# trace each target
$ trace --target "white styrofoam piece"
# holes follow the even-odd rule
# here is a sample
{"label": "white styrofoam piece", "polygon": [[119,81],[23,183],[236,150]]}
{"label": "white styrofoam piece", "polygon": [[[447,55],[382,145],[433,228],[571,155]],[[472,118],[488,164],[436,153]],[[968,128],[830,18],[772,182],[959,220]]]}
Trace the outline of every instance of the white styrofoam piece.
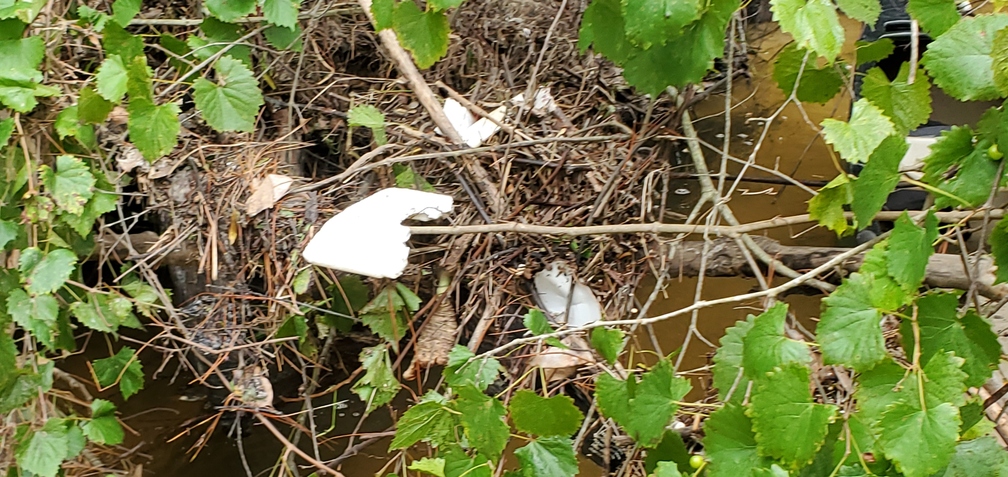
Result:
{"label": "white styrofoam piece", "polygon": [[[493,136],[501,128],[487,118],[475,119],[469,110],[454,99],[448,98],[442,108],[452,125],[462,138],[468,147],[473,148],[478,147],[486,140]],[[501,106],[488,115],[500,123],[505,116],[507,107]],[[439,128],[435,128],[436,134],[443,134]]]}
{"label": "white styrofoam piece", "polygon": [[542,305],[549,316],[559,324],[564,324],[576,328],[601,320],[602,316],[601,305],[589,287],[582,283],[576,282],[573,287],[573,293],[571,297],[569,314],[564,316],[571,290],[572,276],[562,270],[559,261],[554,263],[537,273],[534,278],[535,289]]}
{"label": "white styrofoam piece", "polygon": [[404,243],[410,238],[410,230],[401,223],[409,218],[425,221],[435,219],[452,210],[453,200],[450,196],[410,189],[389,188],[381,190],[350,206],[327,221],[308,243],[303,252],[303,258],[311,264],[377,278],[396,278],[402,274],[408,262],[409,248]]}
{"label": "white styrofoam piece", "polygon": [[899,171],[905,174],[912,179],[919,180],[923,177],[922,169],[924,160],[930,153],[930,146],[936,142],[938,138],[931,136],[910,136],[906,138],[909,148],[899,164]]}

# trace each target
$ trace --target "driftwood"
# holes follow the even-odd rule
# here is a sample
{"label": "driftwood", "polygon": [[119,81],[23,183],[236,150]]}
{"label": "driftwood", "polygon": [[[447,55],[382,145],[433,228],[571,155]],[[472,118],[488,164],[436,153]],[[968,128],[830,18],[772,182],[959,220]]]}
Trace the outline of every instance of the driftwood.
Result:
{"label": "driftwood", "polygon": [[[102,240],[103,248],[122,260],[140,260],[156,254],[154,266],[195,264],[200,255],[195,246],[184,241],[165,252],[164,243],[153,231],[129,235],[129,241],[136,253],[132,253],[124,237],[107,233]],[[772,257],[794,270],[809,270],[820,266],[848,249],[833,247],[787,246],[766,237],[754,237],[757,243]],[[727,238],[714,239],[710,247],[705,275],[713,277],[750,276],[754,274],[734,240]],[[925,284],[931,287],[966,290],[970,288],[971,281],[960,256],[956,254],[935,254],[930,257],[926,272]],[[686,241],[681,243],[672,259],[671,268],[682,276],[699,276],[703,241]],[[977,283],[977,290],[984,296],[992,300],[1001,300],[1008,297],[1008,286],[991,287],[987,284]],[[843,263],[841,268],[846,272],[855,272],[859,267],[864,255],[858,255]]]}

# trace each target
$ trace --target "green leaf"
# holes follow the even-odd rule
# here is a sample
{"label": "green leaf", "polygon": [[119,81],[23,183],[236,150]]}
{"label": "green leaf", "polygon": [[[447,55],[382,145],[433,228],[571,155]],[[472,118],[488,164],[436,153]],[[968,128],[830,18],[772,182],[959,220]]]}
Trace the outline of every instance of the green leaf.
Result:
{"label": "green leaf", "polygon": [[0,121],[0,147],[4,147],[8,144],[11,137],[13,133],[15,126],[14,118],[7,118]]}
{"label": "green leaf", "polygon": [[474,386],[482,391],[486,390],[497,378],[504,369],[496,358],[486,357],[475,359],[475,354],[466,347],[461,345],[455,345],[448,354],[448,362],[444,370],[445,382],[451,386],[457,386],[469,384]]}
{"label": "green leaf", "polygon": [[385,117],[383,113],[375,107],[370,105],[359,105],[352,108],[348,111],[347,122],[350,127],[366,127],[371,130],[376,143],[380,146],[387,143],[387,138],[385,132]]}
{"label": "green leaf", "polygon": [[427,3],[430,9],[431,8],[439,11],[458,7],[465,1],[463,0],[432,0]]}
{"label": "green leaf", "polygon": [[374,25],[375,31],[379,31],[393,27],[393,20],[395,0],[376,0],[372,2],[371,10],[374,20]]}
{"label": "green leaf", "polygon": [[102,40],[103,48],[107,56],[112,55],[120,55],[126,65],[130,63],[136,58],[144,57],[144,44],[141,38],[126,31],[116,22],[107,23],[103,31]]}
{"label": "green leaf", "polygon": [[869,370],[862,372],[857,382],[857,388],[854,395],[858,410],[857,415],[867,422],[872,428],[881,420],[883,415],[889,407],[900,401],[902,395],[898,392],[902,389],[901,385],[906,375],[905,370],[891,359],[887,359]]}
{"label": "green leaf", "polygon": [[869,25],[875,25],[881,12],[881,6],[879,0],[838,0],[837,4],[842,11],[849,17]]}
{"label": "green leaf", "polygon": [[118,195],[102,190],[114,188],[102,176],[105,172],[99,172],[96,178],[96,185],[93,196],[84,207],[84,212],[78,215],[72,214],[60,214],[60,220],[69,226],[82,237],[87,237],[95,223],[101,216],[116,209],[119,199]]}
{"label": "green leaf", "polygon": [[850,227],[845,214],[844,206],[853,201],[853,188],[851,180],[844,174],[840,174],[817,192],[816,196],[810,199],[808,208],[810,217],[829,229],[834,231],[838,236],[842,236]]}
{"label": "green leaf", "polygon": [[[744,407],[736,403],[726,403],[723,407],[712,413],[704,423],[705,436],[703,442],[709,464],[708,477],[753,477],[757,469],[769,467],[770,461],[759,454],[751,420],[746,416]],[[790,430],[787,435],[792,436]]]}
{"label": "green leaf", "polygon": [[456,389],[458,396],[455,402],[455,410],[460,414],[459,418],[463,426],[470,445],[480,453],[495,461],[500,458],[510,436],[509,427],[503,420],[506,413],[504,406],[500,401],[484,394],[476,388],[471,386],[461,386]]}
{"label": "green leaf", "polygon": [[393,13],[393,27],[402,46],[411,52],[418,68],[425,69],[431,66],[447,53],[448,45],[449,22],[445,14],[434,10],[421,11],[413,1],[400,1],[395,5]]}
{"label": "green leaf", "polygon": [[[806,50],[798,49],[794,42],[785,47],[777,57],[774,64],[773,77],[777,84],[786,96],[791,95],[800,70],[802,74],[796,95],[799,101],[824,104],[834,97],[840,90],[844,83],[844,80],[837,70],[838,66],[830,64],[821,68],[817,67],[815,55],[809,54],[809,58],[805,61]],[[804,61],[804,69],[801,68]]]}
{"label": "green leaf", "polygon": [[77,256],[69,249],[56,249],[46,254],[26,275],[27,291],[34,295],[51,293],[60,289],[74,271],[77,260]]}
{"label": "green leaf", "polygon": [[0,413],[8,413],[13,410],[22,407],[33,399],[38,397],[40,392],[45,393],[52,389],[54,362],[50,361],[44,365],[40,365],[38,373],[33,373],[28,370],[16,369],[12,366],[7,374],[8,382],[0,381]]}
{"label": "green leaf", "polygon": [[734,386],[731,402],[741,402],[750,381],[742,372],[743,348],[743,340],[753,326],[755,318],[753,315],[748,315],[745,321],[737,321],[734,326],[727,329],[713,358],[714,366],[713,373],[713,386],[718,389],[718,398],[725,401],[728,393]]}
{"label": "green leaf", "polygon": [[990,55],[992,59],[993,80],[997,88],[1002,95],[1008,93],[1008,30],[1002,29],[995,34],[992,44]]}
{"label": "green leaf", "polygon": [[811,358],[807,343],[786,338],[784,334],[788,308],[786,303],[779,302],[772,307],[755,318],[752,327],[743,338],[743,350],[742,362],[746,376],[754,380],[760,379],[768,372],[778,367],[793,363],[798,364],[805,364],[811,362]]}
{"label": "green leaf", "polygon": [[90,23],[94,30],[99,33],[103,31],[108,21],[111,20],[111,16],[84,5],[79,5],[77,8],[77,15],[82,22]]}
{"label": "green leaf", "polygon": [[878,443],[887,458],[895,462],[897,468],[907,477],[927,477],[940,470],[948,464],[954,454],[960,420],[957,408],[950,403],[946,403],[924,410],[920,408],[919,403],[912,401],[895,403],[885,414],[880,424],[881,432]]}
{"label": "green leaf", "polygon": [[972,440],[961,442],[956,446],[955,452],[949,464],[943,472],[939,472],[935,477],[1008,477],[1008,452],[998,444],[994,437],[986,436]]}
{"label": "green leaf", "polygon": [[954,0],[909,0],[906,7],[906,11],[915,19],[919,22],[921,29],[933,38],[936,38],[943,34],[953,26],[962,18],[957,8]]}
{"label": "green leaf", "polygon": [[127,126],[130,140],[148,161],[153,161],[171,152],[177,144],[180,127],[178,116],[180,112],[179,106],[174,103],[168,103],[158,106],[152,102],[145,99],[131,100],[127,109],[129,114]]}
{"label": "green leaf", "polygon": [[535,336],[551,333],[555,331],[549,322],[544,312],[538,309],[532,308],[526,314],[523,319],[524,326]]}
{"label": "green leaf", "polygon": [[676,463],[674,462],[658,462],[654,472],[654,477],[682,477],[682,476]]}
{"label": "green leaf", "polygon": [[862,97],[866,98],[874,105],[880,108],[886,116],[890,118],[898,134],[904,136],[921,125],[926,123],[932,112],[931,103],[930,84],[922,69],[918,71],[914,84],[908,84],[909,65],[904,63],[896,79],[890,82],[880,67],[873,68],[865,75],[862,85]]}
{"label": "green leaf", "polygon": [[697,0],[623,0],[622,5],[623,14],[626,24],[626,36],[634,43],[645,50],[655,44],[664,45],[669,37],[680,31],[686,26],[699,19],[706,4]]}
{"label": "green leaf", "polygon": [[835,7],[830,0],[770,0],[774,20],[778,21],[782,30],[792,35],[799,47],[810,49],[831,62],[839,55],[845,36]]}
{"label": "green leaf", "polygon": [[303,44],[301,37],[303,31],[300,25],[296,25],[293,29],[277,26],[268,27],[263,33],[267,41],[276,48],[284,50],[289,50],[297,52],[303,51]]}
{"label": "green leaf", "polygon": [[43,184],[49,194],[62,211],[72,214],[81,214],[84,210],[84,206],[93,194],[93,188],[96,181],[89,168],[81,159],[70,155],[61,155],[56,158],[55,171],[47,166],[42,166],[40,175]]}
{"label": "green leaf", "polygon": [[302,270],[296,274],[294,279],[292,282],[292,289],[297,294],[304,294],[308,289],[312,281],[313,271],[310,267]]}
{"label": "green leaf", "polygon": [[795,470],[810,462],[824,442],[828,429],[837,412],[836,406],[814,403],[809,388],[809,371],[803,366],[791,365],[782,369],[778,368],[757,381],[751,400],[751,407],[748,413],[752,419],[752,427],[755,432],[758,449],[763,454],[779,459]]}
{"label": "green leaf", "polygon": [[856,62],[859,66],[864,64],[877,62],[890,56],[893,52],[895,48],[893,41],[889,38],[882,38],[873,42],[868,42],[858,41],[856,44]]}
{"label": "green leaf", "polygon": [[388,349],[385,344],[363,349],[360,355],[361,366],[366,370],[365,375],[352,387],[352,391],[358,395],[363,402],[367,403],[366,413],[370,413],[375,409],[388,403],[398,394],[401,386],[395,377],[389,356]]}
{"label": "green leaf", "polygon": [[4,220],[0,220],[0,250],[5,248],[7,244],[16,239],[19,229],[18,224],[12,221]]}
{"label": "green leaf", "polygon": [[625,335],[622,330],[613,328],[597,327],[592,330],[590,336],[592,346],[606,361],[609,365],[613,365],[616,361],[623,348]]}
{"label": "green leaf", "polygon": [[525,477],[574,477],[578,472],[578,462],[571,441],[564,437],[553,436],[555,437],[543,437],[532,441],[527,445],[515,450],[515,454],[521,464],[521,474]]}
{"label": "green leaf", "polygon": [[445,477],[445,460],[442,458],[429,458],[425,457],[418,460],[414,461],[406,468],[433,475],[437,477]]}
{"label": "green leaf", "polygon": [[69,451],[70,443],[66,432],[40,430],[31,432],[22,439],[15,452],[18,464],[21,469],[42,477],[55,477],[59,471],[62,463]]}
{"label": "green leaf", "polygon": [[89,292],[85,301],[79,301],[71,304],[70,309],[71,313],[86,326],[94,330],[98,331],[115,333],[121,325],[133,328],[143,328],[132,311],[133,305],[129,300],[117,294],[108,294]]}
{"label": "green leaf", "polygon": [[620,0],[593,0],[584,12],[579,33],[579,48],[583,54],[590,46],[597,52],[617,64],[623,65],[635,47],[627,41],[625,31],[625,24]]}
{"label": "green leaf", "polygon": [[661,442],[654,448],[648,450],[644,458],[644,470],[649,474],[655,471],[658,464],[663,461],[673,462],[678,465],[680,472],[688,473],[692,473],[693,469],[690,465],[689,461],[692,456],[686,448],[682,436],[677,432],[667,430],[664,434]]}
{"label": "green leaf", "polygon": [[242,61],[248,67],[252,68],[251,48],[248,44],[239,43],[240,39],[248,33],[247,29],[242,25],[224,22],[212,17],[208,17],[199,26],[206,38],[201,38],[194,36],[189,36],[186,41],[187,46],[192,50],[192,55],[201,60],[206,60],[219,52],[227,45],[234,45],[227,51],[226,55]]}
{"label": "green leaf", "polygon": [[96,82],[96,90],[101,97],[110,102],[116,104],[120,102],[127,91],[127,70],[124,62],[121,56],[113,54],[108,56],[101,64],[98,69],[95,76]]}
{"label": "green leaf", "polygon": [[196,105],[209,125],[219,131],[241,131],[248,132],[254,130],[256,117],[264,101],[256,80],[252,73],[242,62],[228,56],[223,56],[215,63],[216,84],[204,78],[197,79],[193,85],[193,94]]}
{"label": "green leaf", "polygon": [[478,454],[470,458],[457,444],[449,447],[444,451],[439,452],[440,456],[444,457],[445,461],[445,473],[446,477],[491,477],[494,467],[492,463],[485,457]]}
{"label": "green leaf", "polygon": [[[417,302],[413,300],[417,296],[403,286],[397,284],[396,286],[389,285],[380,292],[366,305],[360,310],[362,323],[366,325],[375,333],[387,341],[396,343],[404,336],[408,326],[404,310],[416,311],[418,309]],[[408,302],[403,292],[410,294]]]}
{"label": "green leaf", "polygon": [[[989,323],[971,310],[960,319],[957,314],[958,304],[957,294],[949,293],[928,293],[917,300],[917,315],[920,331],[921,360],[926,363],[936,354],[942,351],[954,352],[956,356],[966,359],[963,369],[969,377],[966,382],[969,386],[982,386],[991,376],[992,371],[999,361],[1001,349]],[[904,336],[904,347],[909,353],[913,348],[913,335],[909,320],[905,320],[901,328]]]}
{"label": "green leaf", "polygon": [[993,256],[997,267],[995,283],[1001,283],[1008,282],[1008,219],[1002,218],[994,227],[988,239],[988,243],[991,248],[991,253]]}
{"label": "green leaf", "polygon": [[262,7],[263,13],[269,23],[290,29],[294,29],[298,24],[298,17],[300,5],[300,0],[262,0]]}
{"label": "green leaf", "polygon": [[81,124],[78,120],[78,105],[73,105],[62,110],[57,116],[54,126],[61,140],[71,137],[76,138],[78,143],[89,149],[96,147],[96,140],[94,130],[90,125]]}
{"label": "green leaf", "polygon": [[519,431],[540,436],[571,436],[580,429],[584,416],[573,403],[572,398],[561,395],[557,395],[550,398],[545,398],[530,390],[519,390],[512,398],[508,406],[513,423]]}
{"label": "green leaf", "polygon": [[852,163],[858,163],[867,161],[873,152],[886,137],[895,134],[895,129],[892,123],[882,110],[875,106],[867,98],[862,98],[853,104],[850,121],[844,122],[829,118],[825,119],[821,122],[825,141],[832,145],[843,159]]}
{"label": "green leaf", "polygon": [[146,317],[151,318],[155,315],[155,309],[160,304],[161,300],[160,296],[154,287],[141,280],[131,273],[124,276],[120,281],[121,287],[129,296],[133,298],[133,303],[139,313]]}
{"label": "green leaf", "polygon": [[895,222],[895,227],[889,240],[888,254],[888,270],[890,275],[907,290],[916,290],[922,284],[928,259],[934,252],[933,244],[938,235],[937,225],[938,221],[933,212],[929,211],[923,228],[916,226],[905,211]]}
{"label": "green leaf", "polygon": [[825,363],[845,365],[857,371],[867,371],[887,357],[885,342],[880,325],[882,313],[872,305],[870,295],[874,280],[869,276],[855,272],[823,301],[824,310],[816,330],[817,338]]}
{"label": "green leaf", "polygon": [[113,12],[111,16],[119,25],[123,27],[127,26],[132,19],[140,12],[142,0],[115,0],[112,5],[112,10]]}
{"label": "green leaf", "polygon": [[0,79],[15,82],[38,83],[43,79],[42,73],[37,70],[45,54],[45,45],[41,36],[32,36],[27,38],[0,40]]}
{"label": "green leaf", "polygon": [[[947,131],[943,131],[937,142],[931,146],[931,153],[924,160],[923,181],[965,201],[970,206],[978,206],[986,201],[993,187],[997,172],[997,162],[989,159],[986,152],[989,144],[984,141],[974,144],[972,130],[967,127],[953,127]],[[945,195],[935,194],[935,205],[940,208],[952,206],[961,206],[965,204]]]}
{"label": "green leaf", "polygon": [[128,347],[123,347],[114,355],[110,357],[96,360],[92,363],[95,375],[98,380],[98,384],[104,389],[118,383],[125,401],[144,387],[144,376],[141,363],[135,355],[135,351]]}
{"label": "green leaf", "polygon": [[30,331],[32,335],[48,348],[54,348],[54,336],[59,309],[58,301],[51,295],[46,294],[29,297],[22,289],[16,289],[9,292],[6,302],[7,311],[16,323],[26,330]]}
{"label": "green leaf", "polygon": [[[429,192],[436,192],[433,186],[422,176],[417,173],[411,164],[405,163],[397,163],[392,165],[393,173],[395,177],[396,187],[414,189]],[[384,130],[381,130],[382,134],[384,134]]]}
{"label": "green leaf", "polygon": [[106,445],[118,445],[124,440],[124,432],[122,427],[115,416],[115,405],[108,401],[100,399],[95,399],[91,404],[92,415],[90,420],[84,421],[80,424],[82,430],[90,441]]}
{"label": "green leaf", "polygon": [[454,439],[453,430],[455,423],[455,415],[449,410],[443,397],[434,391],[430,391],[419,403],[409,408],[398,421],[395,435],[389,447],[390,450],[407,448],[420,441],[430,442],[433,447],[437,447]]}
{"label": "green leaf", "polygon": [[81,89],[79,93],[78,104],[78,120],[87,124],[96,124],[104,122],[109,113],[114,109],[115,105],[101,97],[92,87],[88,86]]}
{"label": "green leaf", "polygon": [[604,372],[598,377],[596,385],[596,397],[603,414],[611,418],[624,427],[627,433],[639,444],[646,447],[653,447],[659,443],[666,427],[670,423],[679,407],[679,403],[692,387],[688,379],[675,377],[671,364],[667,359],[663,359],[649,371],[643,374],[638,384],[634,375],[627,379],[633,381],[621,381]]}
{"label": "green leaf", "polygon": [[212,15],[222,21],[226,22],[230,22],[250,14],[255,11],[256,5],[256,0],[205,0],[203,4]]}
{"label": "green leaf", "polygon": [[909,147],[904,136],[889,136],[877,147],[853,184],[851,206],[858,228],[865,228],[869,226],[877,213],[881,211],[889,196],[895,189],[900,180],[899,165]]}
{"label": "green leaf", "polygon": [[994,82],[993,61],[991,56],[994,37],[998,31],[1008,26],[1008,14],[991,14],[964,18],[928,45],[922,60],[930,75],[938,86],[951,96],[962,101],[998,99],[1000,94]]}
{"label": "green leaf", "polygon": [[[951,403],[958,409],[966,404],[965,394],[967,389],[965,382],[967,375],[961,368],[964,363],[964,359],[955,355],[951,351],[934,354],[923,368],[923,382],[925,403],[927,407],[935,407],[944,403]],[[912,379],[906,384],[907,402],[916,400],[919,406],[919,394],[917,379]],[[911,377],[916,378],[916,374]]]}

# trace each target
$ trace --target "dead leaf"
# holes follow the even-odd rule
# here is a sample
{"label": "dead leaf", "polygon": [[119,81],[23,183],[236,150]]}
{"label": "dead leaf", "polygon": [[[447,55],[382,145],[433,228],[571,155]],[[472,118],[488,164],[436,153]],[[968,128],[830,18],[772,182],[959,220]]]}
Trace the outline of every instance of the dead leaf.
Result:
{"label": "dead leaf", "polygon": [[284,175],[268,174],[265,179],[255,182],[252,188],[252,193],[246,202],[246,212],[249,217],[253,217],[262,211],[271,208],[285,195],[292,185],[293,179]]}
{"label": "dead leaf", "polygon": [[118,166],[123,172],[128,173],[138,168],[140,172],[147,172],[151,166],[149,164],[144,158],[137,148],[131,145],[126,145],[126,147],[122,154],[118,155],[116,158],[116,162]]}

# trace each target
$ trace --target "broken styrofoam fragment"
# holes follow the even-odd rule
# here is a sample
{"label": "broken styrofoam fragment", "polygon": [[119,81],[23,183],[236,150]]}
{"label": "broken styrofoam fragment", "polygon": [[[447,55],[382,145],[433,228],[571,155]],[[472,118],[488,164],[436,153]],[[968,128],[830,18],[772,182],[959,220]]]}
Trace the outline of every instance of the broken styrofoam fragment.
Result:
{"label": "broken styrofoam fragment", "polygon": [[[468,147],[472,148],[479,147],[483,142],[491,137],[501,129],[498,125],[486,118],[476,120],[469,110],[455,100],[450,98],[445,101],[443,109],[450,122]],[[498,122],[503,121],[507,107],[501,106],[488,115]],[[443,134],[439,128],[435,128],[436,134]]]}
{"label": "broken styrofoam fragment", "polygon": [[401,223],[410,218],[425,221],[436,219],[452,210],[453,198],[446,195],[401,188],[390,188],[381,190],[350,206],[327,221],[308,243],[303,252],[304,259],[315,265],[376,278],[397,278],[402,274],[408,262],[409,248],[404,244],[410,237],[409,228]]}
{"label": "broken styrofoam fragment", "polygon": [[[581,327],[598,321],[602,319],[601,305],[589,287],[580,282],[575,282],[573,286],[573,295],[571,285],[573,280],[570,274],[565,271],[559,262],[555,262],[535,275],[534,282],[537,295],[548,316],[558,324],[565,324],[573,328]],[[569,313],[565,313],[569,300],[570,306]]]}

